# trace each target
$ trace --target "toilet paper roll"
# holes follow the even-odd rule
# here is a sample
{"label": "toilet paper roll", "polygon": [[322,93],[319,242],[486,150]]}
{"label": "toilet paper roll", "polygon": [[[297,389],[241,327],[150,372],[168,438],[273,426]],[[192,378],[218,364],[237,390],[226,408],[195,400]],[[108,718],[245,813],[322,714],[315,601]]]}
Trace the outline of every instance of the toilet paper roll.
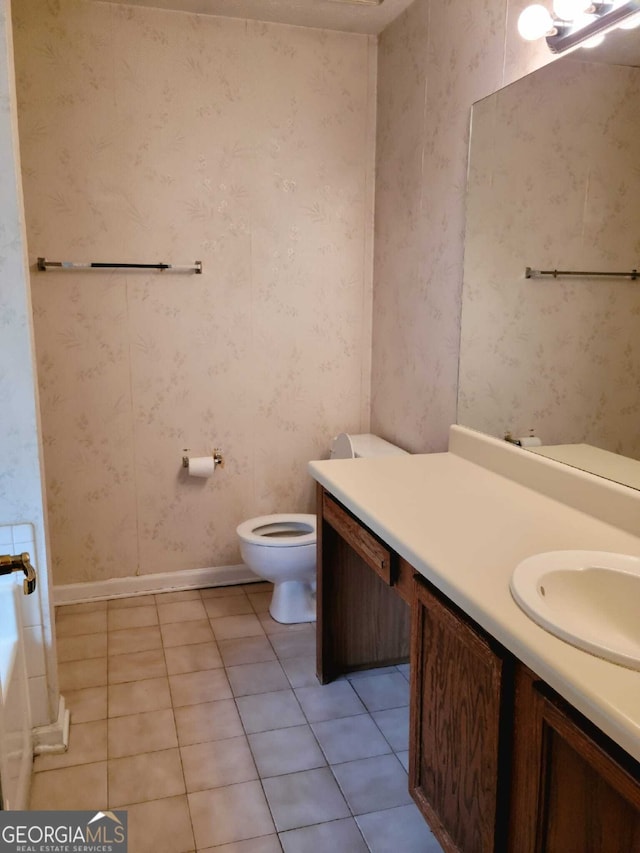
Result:
{"label": "toilet paper roll", "polygon": [[517,442],[519,442],[521,447],[539,447],[542,445],[540,437],[535,436],[525,436],[517,438]]}
{"label": "toilet paper roll", "polygon": [[215,468],[214,456],[210,455],[203,457],[188,457],[188,472],[189,476],[204,478],[210,477],[214,474]]}

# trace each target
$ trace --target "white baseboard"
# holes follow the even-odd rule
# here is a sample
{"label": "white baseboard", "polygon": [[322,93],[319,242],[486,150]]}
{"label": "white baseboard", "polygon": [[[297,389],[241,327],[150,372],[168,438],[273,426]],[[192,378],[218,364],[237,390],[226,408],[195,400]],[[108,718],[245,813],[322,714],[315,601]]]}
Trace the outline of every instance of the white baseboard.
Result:
{"label": "white baseboard", "polygon": [[172,572],[132,576],[89,582],[54,586],[54,602],[56,606],[100,600],[201,588],[223,586],[262,581],[244,564],[227,566],[192,569]]}

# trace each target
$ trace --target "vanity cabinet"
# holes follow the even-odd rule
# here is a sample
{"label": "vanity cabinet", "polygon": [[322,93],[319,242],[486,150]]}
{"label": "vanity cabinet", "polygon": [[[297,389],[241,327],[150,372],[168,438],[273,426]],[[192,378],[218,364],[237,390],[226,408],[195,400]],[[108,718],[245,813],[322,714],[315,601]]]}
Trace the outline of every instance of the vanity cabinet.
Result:
{"label": "vanity cabinet", "polygon": [[566,703],[524,666],[519,665],[516,678],[510,835],[510,850],[519,853],[640,853],[640,765],[574,709]]}
{"label": "vanity cabinet", "polygon": [[445,853],[640,853],[640,764],[605,736],[413,568],[324,489],[318,487],[318,677],[323,684],[345,672],[402,662],[411,654],[411,708],[409,752],[409,790]]}
{"label": "vanity cabinet", "polygon": [[326,491],[319,486],[317,496],[318,518],[317,630],[317,672],[320,682],[325,684],[345,672],[407,662],[409,654],[410,610],[406,598],[397,593],[398,582],[406,590],[406,572],[411,570],[405,562],[401,565],[397,555]]}
{"label": "vanity cabinet", "polygon": [[640,853],[640,765],[560,697],[424,579],[416,576],[412,620],[412,674],[409,785],[414,799],[445,851],[538,853]]}
{"label": "vanity cabinet", "polygon": [[445,851],[470,851],[484,853],[505,848],[508,798],[502,795],[509,787],[509,752],[511,735],[513,660],[509,654],[441,595],[424,579],[416,577],[412,612],[411,675],[411,703],[409,781],[410,792]]}

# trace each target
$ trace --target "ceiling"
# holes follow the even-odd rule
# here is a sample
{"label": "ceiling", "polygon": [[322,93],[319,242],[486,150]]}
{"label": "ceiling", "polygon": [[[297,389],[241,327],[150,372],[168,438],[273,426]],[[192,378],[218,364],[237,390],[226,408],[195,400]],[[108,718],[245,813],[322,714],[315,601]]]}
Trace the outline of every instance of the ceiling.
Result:
{"label": "ceiling", "polygon": [[368,34],[378,34],[406,8],[413,0],[383,0],[380,5],[354,0],[110,0],[122,4],[160,9],[255,20],[309,27]]}

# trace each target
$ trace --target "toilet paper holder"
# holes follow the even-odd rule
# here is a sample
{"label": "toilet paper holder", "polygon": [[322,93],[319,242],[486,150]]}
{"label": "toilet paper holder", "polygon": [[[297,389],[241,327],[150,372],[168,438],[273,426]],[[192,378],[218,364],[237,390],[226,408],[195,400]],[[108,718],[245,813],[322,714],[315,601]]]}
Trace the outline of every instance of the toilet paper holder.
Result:
{"label": "toilet paper holder", "polygon": [[[224,467],[224,459],[223,454],[221,448],[214,448],[212,455],[214,463],[214,467]],[[189,467],[189,459],[188,455],[183,455],[182,460],[182,467],[188,469]],[[183,449],[183,454],[187,454],[191,451],[187,448]]]}

